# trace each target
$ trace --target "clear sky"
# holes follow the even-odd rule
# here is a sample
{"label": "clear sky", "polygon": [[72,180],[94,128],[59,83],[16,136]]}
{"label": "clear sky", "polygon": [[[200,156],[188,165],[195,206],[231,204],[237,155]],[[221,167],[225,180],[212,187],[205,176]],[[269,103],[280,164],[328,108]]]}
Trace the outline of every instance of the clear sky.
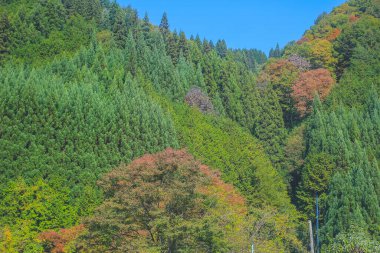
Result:
{"label": "clear sky", "polygon": [[215,42],[220,38],[226,40],[228,47],[233,48],[256,48],[262,50],[267,53],[278,41],[281,47],[291,40],[296,40],[300,38],[305,30],[309,28],[313,24],[315,19],[324,11],[329,12],[335,7],[346,1],[343,0],[228,0],[117,0],[122,6],[126,6],[130,5],[137,10],[141,19],[147,11],[152,24],[159,25],[163,12],[167,12],[171,30],[184,31],[188,37],[192,34],[198,34],[203,39],[204,37]]}

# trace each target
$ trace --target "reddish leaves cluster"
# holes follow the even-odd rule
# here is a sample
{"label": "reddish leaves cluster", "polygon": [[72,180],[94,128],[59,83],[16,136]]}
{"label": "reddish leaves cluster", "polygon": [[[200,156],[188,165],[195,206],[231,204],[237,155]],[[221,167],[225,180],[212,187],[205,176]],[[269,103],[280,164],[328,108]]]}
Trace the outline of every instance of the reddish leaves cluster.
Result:
{"label": "reddish leaves cluster", "polygon": [[357,21],[358,19],[359,21],[359,17],[355,15],[351,15],[349,18],[349,21],[352,23]]}
{"label": "reddish leaves cluster", "polygon": [[64,253],[66,245],[73,241],[82,233],[84,229],[84,225],[79,225],[71,228],[66,229],[62,229],[58,232],[57,232],[53,230],[43,232],[39,235],[39,239],[43,242],[45,248],[48,252],[57,253]]}
{"label": "reddish leaves cluster", "polygon": [[312,70],[302,73],[296,83],[292,88],[293,89],[292,96],[296,102],[296,106],[298,111],[301,116],[305,116],[305,115],[310,109],[313,100],[315,95],[318,94],[321,100],[324,100],[330,92],[335,81],[328,70],[324,69],[315,69],[317,70]]}
{"label": "reddish leaves cluster", "polygon": [[210,113],[214,112],[214,108],[212,103],[208,96],[202,92],[200,88],[196,87],[193,87],[187,94],[185,98],[185,102],[190,106],[196,107],[200,109],[201,112],[206,113]]}
{"label": "reddish leaves cluster", "polygon": [[330,41],[330,42],[335,40],[341,33],[341,30],[338,28],[333,29],[328,35],[327,34],[326,40]]}

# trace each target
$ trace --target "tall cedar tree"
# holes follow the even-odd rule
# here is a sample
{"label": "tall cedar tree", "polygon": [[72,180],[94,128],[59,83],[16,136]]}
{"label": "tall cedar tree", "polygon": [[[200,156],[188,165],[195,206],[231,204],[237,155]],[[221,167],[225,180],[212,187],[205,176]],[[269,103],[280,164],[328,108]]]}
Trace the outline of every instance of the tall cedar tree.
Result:
{"label": "tall cedar tree", "polygon": [[10,53],[11,39],[11,25],[9,21],[8,17],[6,13],[2,13],[0,19],[0,65]]}

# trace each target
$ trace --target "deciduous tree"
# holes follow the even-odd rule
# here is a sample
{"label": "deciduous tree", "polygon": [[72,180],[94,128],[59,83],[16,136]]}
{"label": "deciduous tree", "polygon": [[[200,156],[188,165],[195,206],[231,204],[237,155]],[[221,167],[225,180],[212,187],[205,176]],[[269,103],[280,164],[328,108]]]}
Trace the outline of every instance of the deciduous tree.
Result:
{"label": "deciduous tree", "polygon": [[335,81],[328,70],[324,69],[315,69],[300,74],[300,77],[292,88],[292,97],[296,102],[296,106],[299,113],[301,117],[306,115],[310,110],[313,99],[315,95],[318,95],[322,101],[325,99],[330,92]]}

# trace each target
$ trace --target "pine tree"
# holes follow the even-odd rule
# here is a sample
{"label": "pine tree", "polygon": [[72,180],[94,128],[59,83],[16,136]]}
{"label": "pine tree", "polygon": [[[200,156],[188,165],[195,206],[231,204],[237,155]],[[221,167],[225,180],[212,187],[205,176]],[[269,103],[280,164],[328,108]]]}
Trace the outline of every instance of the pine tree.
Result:
{"label": "pine tree", "polygon": [[259,105],[260,109],[257,118],[256,125],[254,129],[254,135],[260,140],[263,145],[266,152],[276,167],[280,164],[279,163],[283,158],[283,141],[284,141],[286,132],[285,131],[282,112],[277,96],[273,90],[269,88],[261,92],[261,97]]}
{"label": "pine tree", "polygon": [[151,24],[150,23],[149,17],[147,12],[146,12],[143,19],[142,26],[142,31],[144,35],[144,38],[147,39],[149,35],[150,29]]}
{"label": "pine tree", "polygon": [[181,30],[179,37],[179,43],[178,41],[179,52],[182,53],[185,58],[188,58],[189,54],[189,49],[187,39],[185,33],[182,31]]}
{"label": "pine tree", "polygon": [[275,49],[271,48],[270,52],[269,53],[269,58],[280,58],[282,54],[281,50],[278,43],[277,42]]}
{"label": "pine tree", "polygon": [[281,56],[281,51],[278,43],[277,42],[276,47],[274,51],[274,57],[276,58],[280,58]]}
{"label": "pine tree", "polygon": [[131,8],[133,7],[129,7],[125,10],[126,14],[126,21],[125,21],[128,33],[129,31],[133,31],[134,32],[136,30],[138,22],[138,15],[137,10],[133,9]]}
{"label": "pine tree", "polygon": [[125,46],[126,40],[128,34],[124,16],[122,13],[118,13],[116,17],[114,26],[113,27],[113,33],[116,44],[121,48],[122,48]]}
{"label": "pine tree", "polygon": [[197,45],[200,50],[202,49],[202,42],[199,35],[197,33],[195,40],[196,45]]}
{"label": "pine tree", "polygon": [[204,39],[202,45],[203,43],[203,52],[204,54],[208,54],[212,49],[210,45],[210,42],[206,39]]}
{"label": "pine tree", "polygon": [[127,56],[126,61],[126,68],[132,75],[136,75],[137,71],[138,64],[137,60],[138,60],[136,47],[136,43],[133,37],[133,36],[132,32],[129,32],[129,34],[126,40],[126,44],[125,49]]}
{"label": "pine tree", "polygon": [[169,24],[167,14],[168,13],[164,12],[159,26],[160,32],[163,34],[164,38],[165,39],[170,31],[169,30]]}
{"label": "pine tree", "polygon": [[221,58],[222,58],[226,57],[227,53],[227,46],[225,40],[218,40],[216,46],[216,51]]}
{"label": "pine tree", "polygon": [[11,29],[11,25],[6,14],[7,13],[3,13],[0,18],[0,64],[2,64],[6,58],[10,53],[11,39],[11,34],[12,30]]}

